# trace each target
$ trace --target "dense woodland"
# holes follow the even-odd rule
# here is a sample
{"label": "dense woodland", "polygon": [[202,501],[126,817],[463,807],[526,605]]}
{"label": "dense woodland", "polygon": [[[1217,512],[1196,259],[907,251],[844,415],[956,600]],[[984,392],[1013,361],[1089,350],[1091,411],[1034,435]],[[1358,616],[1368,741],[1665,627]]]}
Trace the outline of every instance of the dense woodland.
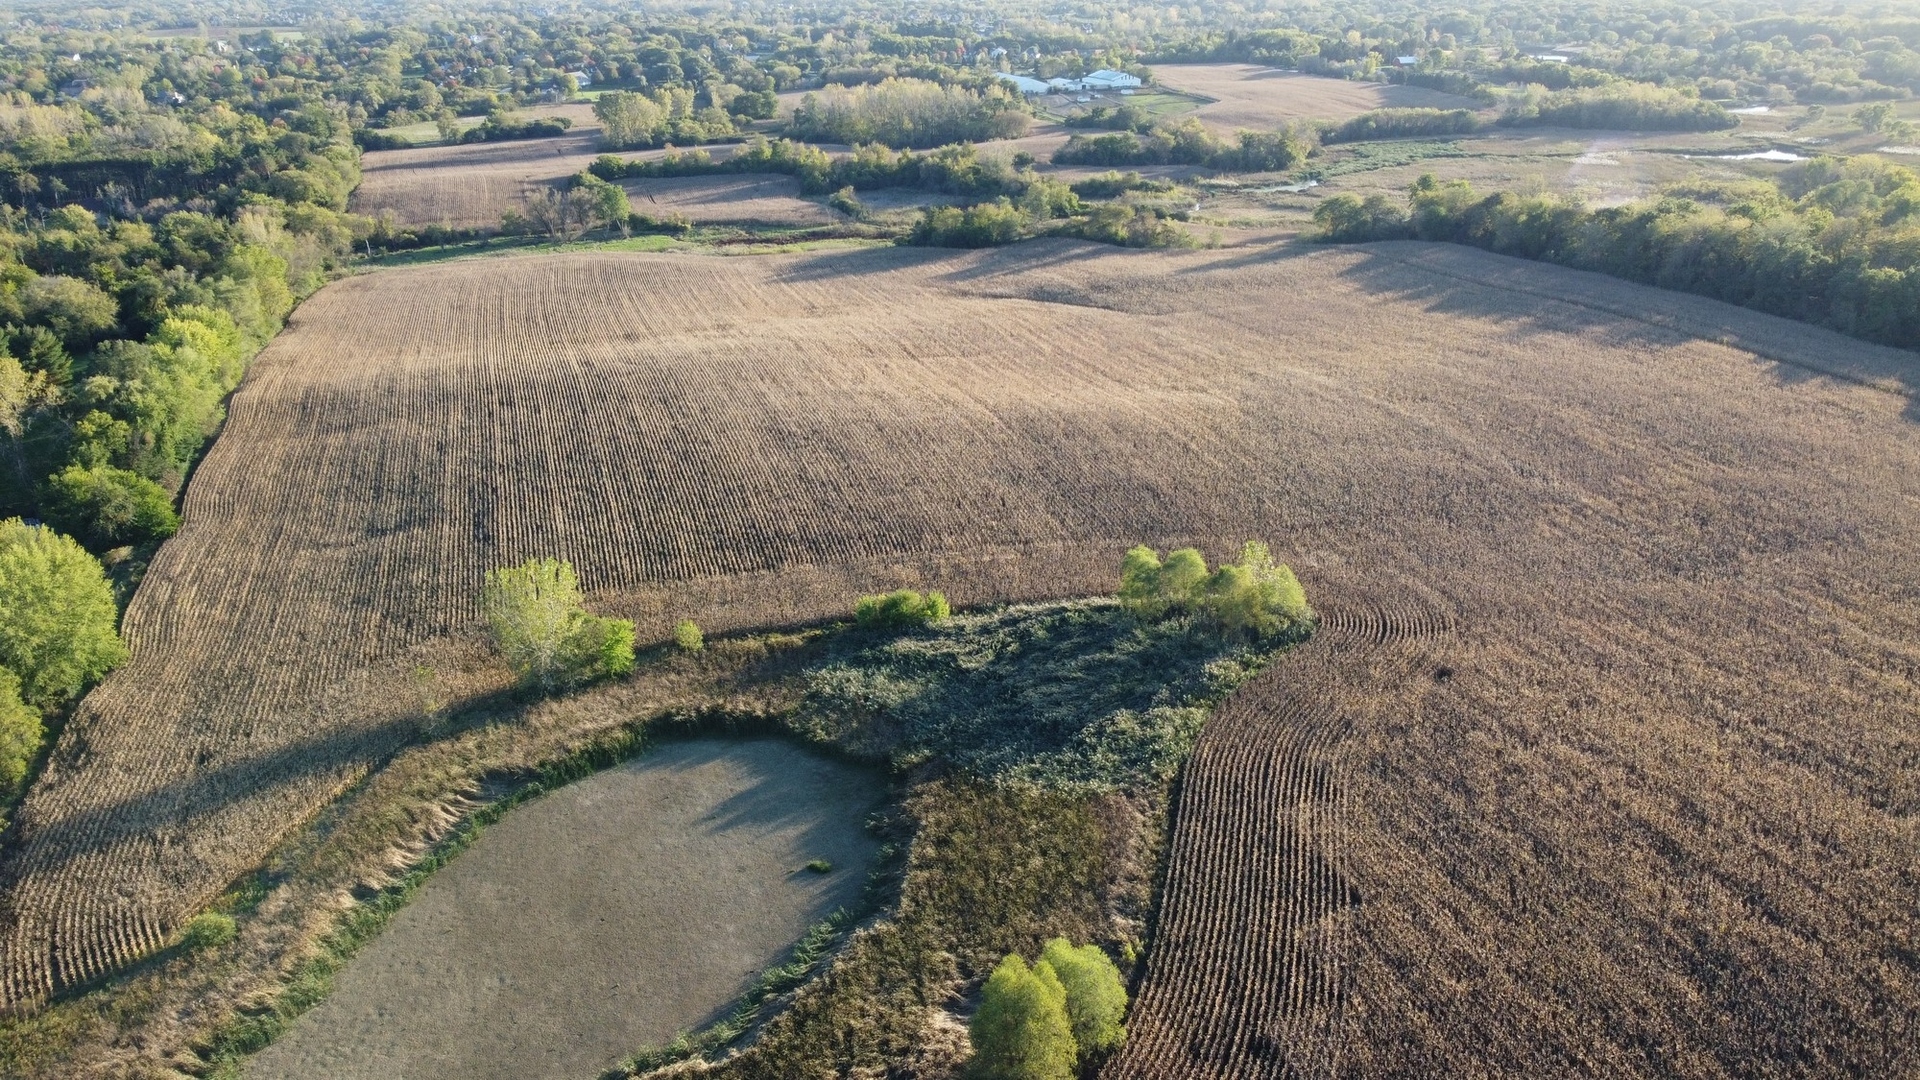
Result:
{"label": "dense woodland", "polygon": [[[625,236],[640,219],[609,180],[725,171],[786,173],[861,221],[860,192],[902,186],[959,197],[962,205],[930,207],[900,242],[979,247],[1050,233],[1146,247],[1195,244],[1178,208],[1151,202],[1153,183],[1114,175],[1068,185],[971,145],[1024,133],[1033,108],[994,77],[1005,70],[1046,78],[1114,67],[1151,79],[1155,62],[1246,60],[1342,78],[1410,83],[1470,97],[1480,109],[1384,109],[1348,120],[1227,136],[1125,107],[1084,117],[1056,164],[1270,173],[1309,171],[1323,144],[1455,136],[1503,125],[1710,131],[1734,124],[1728,107],[1795,104],[1840,109],[1892,140],[1914,135],[1893,106],[1920,91],[1920,16],[1892,5],[1836,11],[1739,1],[1696,6],[1462,3],[1444,11],[1388,0],[1372,3],[1040,9],[985,3],[958,15],[871,4],[566,9],[261,6],[197,3],[74,10],[21,3],[0,27],[0,518],[45,523],[102,560],[122,601],[154,548],[178,527],[179,494],[249,362],[301,299],[371,249],[421,242],[347,210],[363,149],[412,146],[424,126],[446,143],[552,137],[568,124],[521,111],[592,94],[607,150],[676,146],[688,151],[642,165],[612,157],[529,209],[521,223],[569,239],[597,223]],[[1427,184],[1406,202],[1331,197],[1316,216],[1324,239],[1407,236],[1467,243],[1708,295],[1902,346],[1920,345],[1920,178],[1887,161],[1822,159],[1788,170],[1777,183],[1701,186],[1627,206],[1592,210],[1557,198]],[[692,147],[744,141],[745,150],[721,162]],[[23,659],[6,668],[25,687],[39,676]],[[71,696],[30,701],[53,719]],[[776,93],[806,92],[784,120]],[[828,154],[809,143],[850,144],[852,153]],[[19,695],[0,680],[0,714]]]}

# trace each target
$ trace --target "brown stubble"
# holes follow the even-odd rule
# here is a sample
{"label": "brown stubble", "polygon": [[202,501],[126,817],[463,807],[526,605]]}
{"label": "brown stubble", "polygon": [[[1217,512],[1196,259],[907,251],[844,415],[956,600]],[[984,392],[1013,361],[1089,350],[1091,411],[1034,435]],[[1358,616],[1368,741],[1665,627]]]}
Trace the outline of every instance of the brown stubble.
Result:
{"label": "brown stubble", "polygon": [[1329,627],[1228,704],[1181,784],[1164,915],[1122,1075],[1544,1074],[1704,1075],[1902,1068],[1916,1011],[1912,860],[1915,571],[1906,554],[1920,508],[1912,357],[1711,303],[1461,249],[1399,245],[1311,252],[1122,253],[1049,241],[973,255],[877,250],[747,259],[628,256],[531,257],[371,275],[333,286],[305,305],[235,398],[232,421],[189,490],[186,521],[127,614],[137,658],[90,700],[25,809],[6,868],[6,995],[17,1003],[139,955],[341,785],[414,736],[403,707],[324,706],[439,639],[471,633],[483,570],[535,554],[572,558],[603,609],[634,615],[651,638],[688,614],[710,629],[798,622],[843,611],[852,594],[898,583],[935,584],[963,603],[1105,591],[1126,545],[1198,543],[1215,558],[1258,536],[1300,568]]}

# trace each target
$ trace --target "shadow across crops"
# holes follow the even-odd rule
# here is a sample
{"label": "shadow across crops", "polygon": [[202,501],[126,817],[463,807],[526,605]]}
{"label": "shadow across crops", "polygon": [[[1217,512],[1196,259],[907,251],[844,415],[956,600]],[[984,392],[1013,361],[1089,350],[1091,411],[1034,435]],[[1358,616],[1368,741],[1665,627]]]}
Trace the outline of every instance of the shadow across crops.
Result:
{"label": "shadow across crops", "polygon": [[[1618,280],[1585,271],[1561,271],[1590,281],[1594,287],[1576,293],[1562,287],[1542,288],[1537,263],[1498,255],[1476,263],[1468,273],[1437,244],[1397,241],[1364,246],[1368,256],[1342,276],[1397,301],[1415,303],[1433,314],[1497,320],[1515,332],[1578,333],[1608,347],[1665,347],[1693,338],[1748,351],[1772,364],[1772,376],[1784,386],[1830,378],[1877,389],[1906,398],[1903,414],[1909,421],[1920,421],[1920,356],[1899,349],[1863,343],[1829,330],[1687,294],[1642,286],[1626,290]],[[1517,295],[1534,298],[1538,304],[1523,309],[1512,302]],[[1409,282],[1409,266],[1426,272],[1417,285]]]}

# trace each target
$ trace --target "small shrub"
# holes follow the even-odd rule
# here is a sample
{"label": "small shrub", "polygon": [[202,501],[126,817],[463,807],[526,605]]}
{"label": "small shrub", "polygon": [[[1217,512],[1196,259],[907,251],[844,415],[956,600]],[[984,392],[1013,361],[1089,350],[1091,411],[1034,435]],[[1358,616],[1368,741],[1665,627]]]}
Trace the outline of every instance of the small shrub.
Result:
{"label": "small shrub", "polygon": [[856,196],[854,187],[846,184],[834,192],[829,199],[829,207],[856,220],[862,220],[866,214],[866,209]]}
{"label": "small shrub", "polygon": [[704,650],[704,637],[700,629],[692,619],[683,619],[674,627],[674,639],[677,647],[685,652],[696,653]]}
{"label": "small shrub", "polygon": [[995,969],[983,988],[981,1004],[969,1027],[975,1055],[968,1074],[976,1080],[1069,1080],[1074,1076],[1078,1054],[1066,1008],[1066,991],[1045,959],[1030,969],[1021,957],[1009,953]]}
{"label": "small shrub", "polygon": [[805,869],[816,874],[822,874],[831,873],[833,866],[830,861],[822,859],[817,859],[807,863]]}
{"label": "small shrub", "polygon": [[923,595],[917,591],[904,589],[890,593],[862,597],[856,604],[854,611],[856,625],[869,628],[888,628],[921,625],[946,619],[950,614],[950,605],[942,593],[933,590]]}
{"label": "small shrub", "polygon": [[196,916],[188,922],[183,932],[182,945],[190,951],[198,951],[223,945],[233,940],[237,933],[235,921],[231,916],[220,913],[208,912]]}

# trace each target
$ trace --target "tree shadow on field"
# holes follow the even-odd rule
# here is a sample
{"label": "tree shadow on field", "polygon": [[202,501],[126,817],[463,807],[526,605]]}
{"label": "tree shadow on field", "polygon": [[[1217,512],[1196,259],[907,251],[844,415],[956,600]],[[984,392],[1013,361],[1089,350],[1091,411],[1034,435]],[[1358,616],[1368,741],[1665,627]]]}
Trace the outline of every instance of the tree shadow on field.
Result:
{"label": "tree shadow on field", "polygon": [[1680,292],[1452,244],[1398,241],[1324,249],[1363,255],[1339,276],[1363,289],[1440,314],[1454,314],[1501,323],[1517,334],[1575,334],[1605,345],[1629,348],[1671,347],[1695,339],[1743,350],[1766,362],[1769,375],[1782,387],[1834,379],[1905,398],[1902,416],[1920,423],[1920,354],[1850,338],[1832,330]]}
{"label": "tree shadow on field", "polygon": [[0,899],[11,898],[21,878],[36,874],[56,878],[71,864],[128,842],[168,847],[182,839],[202,835],[225,812],[235,811],[257,795],[272,799],[306,780],[324,777],[339,783],[364,770],[377,770],[402,749],[424,742],[443,740],[499,721],[502,715],[529,703],[522,690],[508,689],[463,700],[429,729],[420,713],[409,712],[376,723],[344,729],[317,725],[308,736],[253,754],[185,772],[138,794],[47,821],[27,823],[32,832],[15,835],[0,856]]}

